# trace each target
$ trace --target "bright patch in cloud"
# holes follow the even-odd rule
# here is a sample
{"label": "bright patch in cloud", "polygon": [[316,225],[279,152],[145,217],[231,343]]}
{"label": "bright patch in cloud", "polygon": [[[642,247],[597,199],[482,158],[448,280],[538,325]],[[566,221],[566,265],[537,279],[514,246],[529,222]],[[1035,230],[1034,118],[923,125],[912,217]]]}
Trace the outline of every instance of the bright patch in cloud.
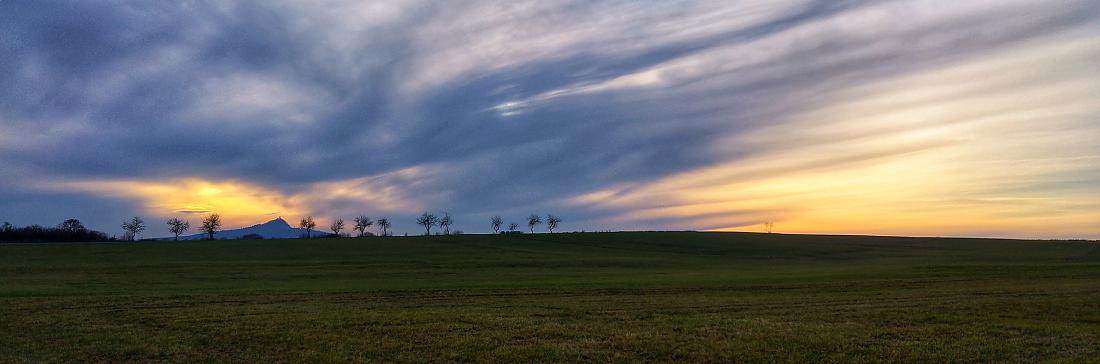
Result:
{"label": "bright patch in cloud", "polygon": [[244,226],[269,220],[281,216],[291,221],[310,214],[319,219],[334,219],[366,213],[375,214],[404,213],[411,214],[425,208],[426,204],[409,195],[427,173],[425,168],[410,168],[376,176],[310,184],[297,193],[287,193],[254,183],[232,180],[211,180],[195,177],[166,180],[99,180],[56,183],[45,188],[51,190],[74,190],[101,196],[127,199],[140,202],[144,207],[143,213],[159,218],[182,215],[198,215],[195,220],[213,212],[220,214],[228,227]]}
{"label": "bright patch in cloud", "polygon": [[281,193],[255,184],[239,181],[212,181],[196,178],[185,178],[176,180],[150,181],[81,181],[64,183],[57,187],[89,192],[95,194],[137,200],[144,204],[147,214],[163,218],[180,214],[197,214],[220,213],[227,226],[241,226],[280,216],[294,217],[305,214],[307,210],[290,202],[290,199]]}

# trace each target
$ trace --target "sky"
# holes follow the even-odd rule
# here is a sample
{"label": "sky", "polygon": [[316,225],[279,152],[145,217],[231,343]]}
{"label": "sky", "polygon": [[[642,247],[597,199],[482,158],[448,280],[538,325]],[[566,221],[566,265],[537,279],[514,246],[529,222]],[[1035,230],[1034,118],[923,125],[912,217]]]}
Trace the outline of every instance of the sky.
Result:
{"label": "sky", "polygon": [[397,234],[419,232],[413,217],[425,211],[451,213],[459,231],[486,232],[493,214],[521,224],[532,213],[562,216],[561,230],[761,230],[772,221],[775,232],[1100,239],[1100,1],[894,1],[801,0],[696,1],[339,1],[56,1],[0,0],[0,222],[51,225],[76,217],[90,227],[118,235],[122,221],[139,214],[151,225],[145,237],[169,235],[163,221],[176,215],[196,223],[212,211],[221,214],[228,227],[247,226],[281,216],[292,222],[311,214],[324,226],[336,218],[389,217]]}

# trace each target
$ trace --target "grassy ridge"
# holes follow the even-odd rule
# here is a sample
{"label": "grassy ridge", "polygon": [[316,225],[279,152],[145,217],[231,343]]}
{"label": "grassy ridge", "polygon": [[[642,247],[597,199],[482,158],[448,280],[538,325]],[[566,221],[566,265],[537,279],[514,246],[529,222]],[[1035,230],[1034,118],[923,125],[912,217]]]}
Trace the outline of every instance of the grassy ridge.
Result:
{"label": "grassy ridge", "polygon": [[0,357],[0,361],[347,361],[502,360],[519,361],[738,361],[742,360],[817,361],[885,360],[900,361],[1088,361],[1100,356],[1100,243],[961,239],[805,236],[719,233],[595,233],[511,236],[475,236],[112,244],[0,244]]}

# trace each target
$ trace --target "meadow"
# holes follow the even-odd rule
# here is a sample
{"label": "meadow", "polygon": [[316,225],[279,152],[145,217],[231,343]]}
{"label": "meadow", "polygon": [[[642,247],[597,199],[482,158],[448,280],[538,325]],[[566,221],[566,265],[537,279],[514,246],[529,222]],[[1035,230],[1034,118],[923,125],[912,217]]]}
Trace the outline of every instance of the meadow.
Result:
{"label": "meadow", "polygon": [[638,232],[271,240],[111,243],[0,244],[0,362],[136,361],[141,362],[422,362],[426,361],[589,362],[849,362],[853,361],[932,362],[1096,362],[1100,356],[1100,243],[1088,242],[676,232]]}

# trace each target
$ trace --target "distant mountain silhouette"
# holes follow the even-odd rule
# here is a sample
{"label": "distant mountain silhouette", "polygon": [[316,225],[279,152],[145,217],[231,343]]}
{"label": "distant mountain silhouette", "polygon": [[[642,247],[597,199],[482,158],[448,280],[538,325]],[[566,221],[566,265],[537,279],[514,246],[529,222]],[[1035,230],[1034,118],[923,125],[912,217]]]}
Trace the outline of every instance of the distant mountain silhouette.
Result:
{"label": "distant mountain silhouette", "polygon": [[[280,217],[264,223],[251,226],[244,228],[219,231],[214,234],[215,239],[237,239],[247,235],[253,234],[258,235],[266,239],[285,238],[298,238],[306,235],[306,229],[291,227],[288,222]],[[180,236],[179,240],[202,240],[207,238],[206,233],[200,233],[192,235]],[[324,231],[313,230],[311,236],[316,237],[326,236],[332,234]],[[172,240],[173,236],[164,238],[159,238],[156,240]]]}

